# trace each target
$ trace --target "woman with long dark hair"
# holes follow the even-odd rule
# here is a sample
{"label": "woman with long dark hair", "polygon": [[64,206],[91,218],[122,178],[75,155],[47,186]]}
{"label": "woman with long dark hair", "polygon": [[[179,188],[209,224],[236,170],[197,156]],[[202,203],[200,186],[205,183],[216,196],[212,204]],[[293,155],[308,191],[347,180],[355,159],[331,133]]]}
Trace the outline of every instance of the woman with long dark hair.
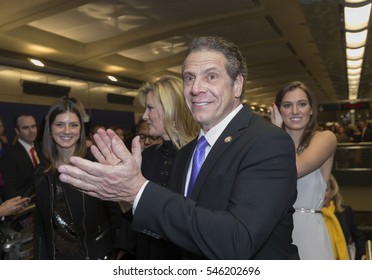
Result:
{"label": "woman with long dark hair", "polygon": [[317,131],[317,111],[313,96],[308,88],[301,82],[295,81],[287,84],[278,91],[271,113],[271,121],[276,125],[283,128],[291,137],[296,147],[296,163],[298,179],[297,182],[297,199],[294,205],[295,211],[293,217],[294,221],[293,242],[298,247],[299,253],[301,259],[333,259],[333,253],[329,236],[321,212],[328,181],[331,173],[337,142],[335,134],[329,130],[323,131]]}
{"label": "woman with long dark hair", "polygon": [[67,164],[71,156],[79,156],[87,158],[92,158],[86,147],[84,124],[81,111],[74,100],[64,99],[52,105],[46,117],[42,145],[45,163],[39,166],[35,178],[35,198],[36,206],[34,234],[35,259],[103,259],[108,258],[113,249],[116,230],[115,215],[119,216],[119,208],[116,203],[106,202],[82,193],[75,188],[59,180],[58,165]]}

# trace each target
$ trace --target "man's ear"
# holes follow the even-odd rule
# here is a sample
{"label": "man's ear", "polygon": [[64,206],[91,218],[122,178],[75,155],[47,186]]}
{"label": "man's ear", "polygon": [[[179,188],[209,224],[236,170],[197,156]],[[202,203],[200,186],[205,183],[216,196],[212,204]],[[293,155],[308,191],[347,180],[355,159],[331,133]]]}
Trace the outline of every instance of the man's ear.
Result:
{"label": "man's ear", "polygon": [[240,98],[241,94],[242,96],[243,83],[243,79],[244,79],[242,74],[239,74],[236,78],[234,82],[234,94],[236,98]]}

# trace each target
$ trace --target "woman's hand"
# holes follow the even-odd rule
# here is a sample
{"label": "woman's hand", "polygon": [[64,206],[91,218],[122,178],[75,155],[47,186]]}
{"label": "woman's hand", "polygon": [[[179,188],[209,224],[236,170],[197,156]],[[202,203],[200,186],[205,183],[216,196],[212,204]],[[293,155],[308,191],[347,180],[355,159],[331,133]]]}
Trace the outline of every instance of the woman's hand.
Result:
{"label": "woman's hand", "polygon": [[281,128],[283,124],[283,119],[280,113],[278,108],[275,103],[272,103],[272,107],[270,111],[271,113],[270,118],[272,123],[277,126]]}
{"label": "woman's hand", "polygon": [[90,148],[93,155],[94,155],[98,162],[108,165],[114,165],[118,164],[121,160],[113,153],[112,148],[112,142],[111,144],[112,138],[117,134],[112,130],[110,130],[106,131],[102,129],[98,129],[97,133],[93,135],[96,145],[92,145]]}
{"label": "woman's hand", "polygon": [[7,200],[0,205],[0,217],[15,214],[20,211],[24,209],[28,204],[30,200],[30,198],[26,197],[22,198],[19,196]]}

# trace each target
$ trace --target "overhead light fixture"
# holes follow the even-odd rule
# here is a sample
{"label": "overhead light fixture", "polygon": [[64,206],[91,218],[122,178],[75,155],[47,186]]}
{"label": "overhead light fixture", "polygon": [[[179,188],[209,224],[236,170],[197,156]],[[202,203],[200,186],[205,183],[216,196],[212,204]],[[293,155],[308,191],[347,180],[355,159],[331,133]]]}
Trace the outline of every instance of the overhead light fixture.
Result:
{"label": "overhead light fixture", "polygon": [[349,80],[360,80],[361,75],[360,74],[358,75],[348,75]]}
{"label": "overhead light fixture", "polygon": [[45,66],[44,63],[37,59],[29,58],[28,60],[34,65],[39,67],[43,67]]}
{"label": "overhead light fixture", "polygon": [[115,82],[119,81],[118,80],[116,77],[109,75],[108,74],[107,78],[112,81]]}
{"label": "overhead light fixture", "polygon": [[367,5],[359,7],[345,7],[345,28],[346,30],[355,31],[364,29],[368,27],[369,20],[371,9],[371,4],[367,4]]}
{"label": "overhead light fixture", "polygon": [[365,46],[367,41],[368,31],[371,9],[371,5],[370,1],[362,0],[345,0],[344,5],[344,22],[345,30],[346,52],[347,75],[348,79],[348,95],[350,100],[355,100],[358,96],[361,75],[365,51]]}
{"label": "overhead light fixture", "polygon": [[359,82],[358,80],[350,80],[349,83],[351,86],[358,86]]}
{"label": "overhead light fixture", "polygon": [[364,55],[365,48],[363,45],[363,47],[355,49],[347,48],[346,51],[346,58],[350,60],[353,60],[362,59]]}
{"label": "overhead light fixture", "polygon": [[346,31],[345,35],[346,39],[346,46],[349,48],[359,48],[365,46],[367,39],[368,30],[363,30],[365,31],[354,32],[350,32]]}
{"label": "overhead light fixture", "polygon": [[362,68],[360,67],[358,68],[350,69],[352,68],[347,69],[347,75],[349,76],[360,75],[362,70]]}
{"label": "overhead light fixture", "polygon": [[347,60],[347,67],[352,69],[355,68],[361,68],[363,63],[363,59],[358,59],[360,60]]}
{"label": "overhead light fixture", "polygon": [[365,0],[345,0],[346,3],[361,3],[367,1]]}

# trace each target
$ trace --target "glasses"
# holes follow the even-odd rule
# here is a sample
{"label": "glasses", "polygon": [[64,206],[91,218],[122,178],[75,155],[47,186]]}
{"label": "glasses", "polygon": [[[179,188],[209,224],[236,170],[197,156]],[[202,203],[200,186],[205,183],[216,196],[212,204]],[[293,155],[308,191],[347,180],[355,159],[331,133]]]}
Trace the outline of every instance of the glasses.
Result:
{"label": "glasses", "polygon": [[137,135],[140,137],[140,141],[143,142],[145,142],[147,140],[152,141],[156,141],[160,139],[160,136],[153,136],[141,134]]}

